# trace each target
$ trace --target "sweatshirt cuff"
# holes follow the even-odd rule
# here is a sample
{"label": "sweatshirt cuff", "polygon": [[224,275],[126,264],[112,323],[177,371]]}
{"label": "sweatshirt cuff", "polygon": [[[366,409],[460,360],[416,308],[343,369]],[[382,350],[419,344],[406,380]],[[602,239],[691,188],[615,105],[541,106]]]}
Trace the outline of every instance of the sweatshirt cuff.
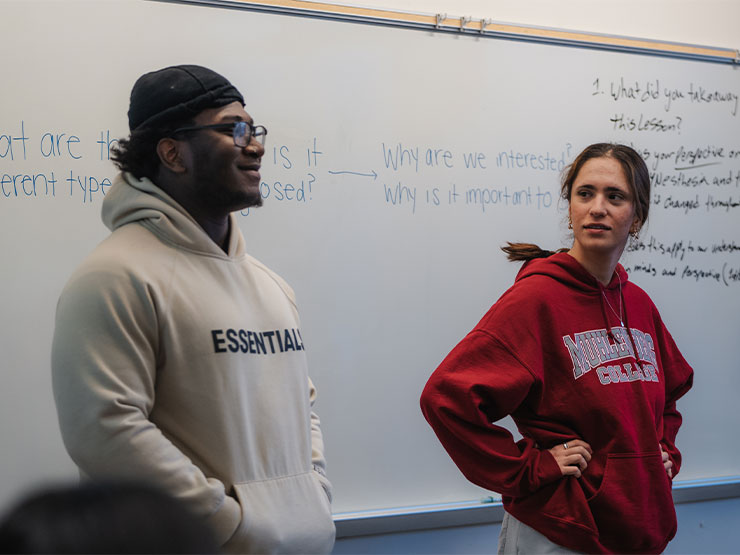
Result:
{"label": "sweatshirt cuff", "polygon": [[242,513],[241,506],[233,497],[226,495],[223,503],[219,510],[208,517],[206,521],[207,525],[214,531],[215,538],[219,545],[224,545],[235,533],[242,519]]}
{"label": "sweatshirt cuff", "polygon": [[540,456],[538,472],[537,472],[540,482],[539,486],[541,487],[558,480],[563,476],[562,472],[550,450],[540,450]]}

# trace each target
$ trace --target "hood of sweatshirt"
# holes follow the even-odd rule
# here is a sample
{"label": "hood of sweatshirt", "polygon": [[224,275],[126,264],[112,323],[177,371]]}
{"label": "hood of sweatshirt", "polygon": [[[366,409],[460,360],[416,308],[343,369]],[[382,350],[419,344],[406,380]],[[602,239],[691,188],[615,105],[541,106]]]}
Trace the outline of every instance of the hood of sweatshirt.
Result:
{"label": "hood of sweatshirt", "polygon": [[573,257],[567,253],[561,252],[545,258],[539,258],[528,261],[520,270],[515,281],[518,282],[535,275],[544,275],[556,280],[570,288],[580,292],[585,295],[596,296],[599,300],[605,328],[610,338],[614,340],[607,315],[607,309],[613,311],[615,315],[628,330],[631,339],[627,314],[627,308],[624,299],[623,289],[628,281],[628,275],[621,264],[617,264],[610,283],[605,287]]}
{"label": "hood of sweatshirt", "polygon": [[628,276],[621,264],[617,264],[614,275],[608,285],[604,286],[592,275],[573,257],[567,253],[558,253],[545,258],[533,259],[522,266],[517,276],[516,281],[522,280],[534,275],[545,275],[562,283],[567,286],[587,294],[600,295],[602,290],[614,290],[625,286],[628,280]]}
{"label": "hood of sweatshirt", "polygon": [[230,224],[228,252],[224,252],[184,208],[147,178],[139,179],[129,173],[120,173],[116,177],[103,202],[102,209],[102,221],[112,231],[122,226],[132,223],[139,223],[147,228],[166,244],[194,253],[222,258],[237,258],[245,255],[245,244],[234,214],[230,214]]}

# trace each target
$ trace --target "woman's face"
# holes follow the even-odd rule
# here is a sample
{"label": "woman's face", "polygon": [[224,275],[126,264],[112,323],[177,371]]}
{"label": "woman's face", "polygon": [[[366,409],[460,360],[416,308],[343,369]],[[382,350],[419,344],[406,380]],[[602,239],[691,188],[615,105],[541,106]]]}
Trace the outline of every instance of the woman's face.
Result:
{"label": "woman's face", "polygon": [[618,161],[610,157],[591,158],[584,164],[574,180],[569,201],[569,213],[574,235],[573,253],[586,257],[593,255],[599,258],[607,256],[616,262],[621,255],[628,238],[630,230],[639,223],[635,214],[635,200],[621,165]]}

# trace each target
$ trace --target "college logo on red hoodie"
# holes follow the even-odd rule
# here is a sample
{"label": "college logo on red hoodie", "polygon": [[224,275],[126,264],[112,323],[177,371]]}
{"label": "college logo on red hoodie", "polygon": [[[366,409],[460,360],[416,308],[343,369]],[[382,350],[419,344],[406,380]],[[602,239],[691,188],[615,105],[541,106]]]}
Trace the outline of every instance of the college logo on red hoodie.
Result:
{"label": "college logo on red hoodie", "polygon": [[[573,336],[566,335],[562,338],[572,360],[574,378],[579,379],[594,368],[602,385],[637,381],[659,382],[656,368],[657,364],[653,339],[649,334],[633,328],[630,331],[635,344],[635,349],[629,339],[630,335],[625,327],[612,327],[612,342],[606,329],[593,330],[578,333]],[[631,357],[635,362],[614,363],[615,360]],[[641,365],[635,361],[645,362]]]}

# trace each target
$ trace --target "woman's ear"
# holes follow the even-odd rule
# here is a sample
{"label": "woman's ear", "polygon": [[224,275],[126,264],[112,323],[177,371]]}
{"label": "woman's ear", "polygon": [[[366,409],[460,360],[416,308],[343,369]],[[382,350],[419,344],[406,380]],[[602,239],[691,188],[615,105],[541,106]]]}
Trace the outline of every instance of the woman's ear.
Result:
{"label": "woman's ear", "polygon": [[186,167],[183,161],[183,151],[184,143],[171,138],[162,138],[158,143],[156,149],[158,156],[163,167],[174,173],[186,173]]}

